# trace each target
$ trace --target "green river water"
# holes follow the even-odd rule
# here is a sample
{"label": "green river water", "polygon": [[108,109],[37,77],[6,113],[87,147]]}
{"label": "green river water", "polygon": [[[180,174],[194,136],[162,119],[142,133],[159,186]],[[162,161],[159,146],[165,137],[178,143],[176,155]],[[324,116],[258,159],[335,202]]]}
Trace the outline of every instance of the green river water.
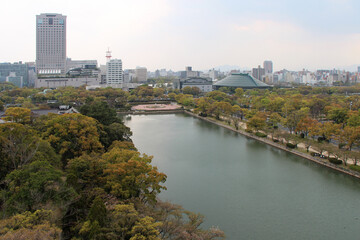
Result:
{"label": "green river water", "polygon": [[169,189],[161,193],[159,197],[163,200],[167,200],[180,205],[189,210],[202,213],[205,217],[203,227],[218,226],[225,232],[227,239],[340,239],[360,239],[360,181],[356,179],[315,164],[309,161],[261,143],[215,125],[184,114],[170,114],[168,115],[139,115],[127,116],[125,122],[131,129],[133,133],[133,141],[140,152],[154,156],[152,164],[157,166],[161,172],[167,173],[168,178],[165,185]]}

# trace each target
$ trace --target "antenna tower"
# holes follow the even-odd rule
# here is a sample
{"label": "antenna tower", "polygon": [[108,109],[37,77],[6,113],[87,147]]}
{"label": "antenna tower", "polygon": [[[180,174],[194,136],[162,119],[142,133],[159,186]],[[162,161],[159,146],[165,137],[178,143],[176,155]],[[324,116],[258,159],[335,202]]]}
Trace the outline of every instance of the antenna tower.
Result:
{"label": "antenna tower", "polygon": [[107,62],[109,62],[112,56],[111,57],[111,52],[108,47],[108,51],[107,49],[106,54]]}

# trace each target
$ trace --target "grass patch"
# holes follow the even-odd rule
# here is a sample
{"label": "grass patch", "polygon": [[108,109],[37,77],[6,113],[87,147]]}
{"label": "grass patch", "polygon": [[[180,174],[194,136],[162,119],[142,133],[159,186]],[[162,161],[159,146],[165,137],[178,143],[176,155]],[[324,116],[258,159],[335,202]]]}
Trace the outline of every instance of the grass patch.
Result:
{"label": "grass patch", "polygon": [[355,171],[360,172],[360,166],[354,165],[350,165],[349,167],[350,169]]}

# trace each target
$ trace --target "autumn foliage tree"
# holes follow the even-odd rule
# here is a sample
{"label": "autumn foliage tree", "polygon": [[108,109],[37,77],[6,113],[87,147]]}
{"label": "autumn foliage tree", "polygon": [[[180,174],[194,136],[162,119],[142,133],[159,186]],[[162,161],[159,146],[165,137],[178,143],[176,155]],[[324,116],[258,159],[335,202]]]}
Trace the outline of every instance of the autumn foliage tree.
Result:
{"label": "autumn foliage tree", "polygon": [[26,108],[16,107],[13,107],[6,109],[5,114],[6,115],[5,120],[8,121],[17,123],[26,124],[31,122],[31,110]]}
{"label": "autumn foliage tree", "polygon": [[45,122],[46,130],[43,135],[45,139],[49,141],[52,146],[53,146],[57,153],[61,154],[65,166],[67,160],[75,157],[80,156],[85,153],[100,152],[103,148],[103,147],[99,140],[99,131],[98,133],[99,124],[96,120],[90,117],[85,116],[81,114],[73,113],[75,114],[66,114],[52,117]]}

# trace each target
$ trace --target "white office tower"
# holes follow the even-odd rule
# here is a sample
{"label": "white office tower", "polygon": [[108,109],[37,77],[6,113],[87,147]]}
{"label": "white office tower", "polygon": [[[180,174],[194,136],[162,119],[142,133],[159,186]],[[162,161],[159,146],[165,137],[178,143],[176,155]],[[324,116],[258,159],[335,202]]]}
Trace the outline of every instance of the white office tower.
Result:
{"label": "white office tower", "polygon": [[44,13],[36,16],[36,65],[38,74],[52,75],[52,74],[56,75],[65,74],[66,68],[66,17],[60,14],[56,14]]}
{"label": "white office tower", "polygon": [[108,61],[106,65],[106,83],[109,84],[121,84],[123,83],[123,79],[122,62],[120,59],[112,59]]}

